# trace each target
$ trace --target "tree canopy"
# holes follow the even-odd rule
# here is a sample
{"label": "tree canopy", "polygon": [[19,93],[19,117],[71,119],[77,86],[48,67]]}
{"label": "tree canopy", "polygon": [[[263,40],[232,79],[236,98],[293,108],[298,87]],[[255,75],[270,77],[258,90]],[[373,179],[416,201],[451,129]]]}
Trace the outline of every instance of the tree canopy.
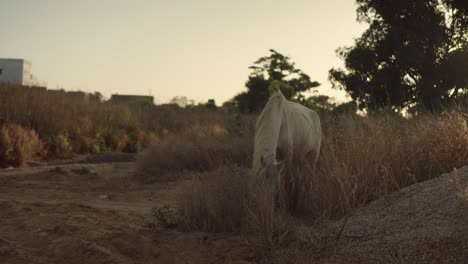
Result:
{"label": "tree canopy", "polygon": [[239,94],[233,98],[234,103],[236,104],[241,112],[248,113],[258,112],[263,108],[268,100],[271,90],[275,88],[280,89],[286,98],[292,99],[302,92],[307,91],[320,85],[317,81],[312,81],[310,77],[301,70],[295,67],[295,63],[291,61],[289,57],[282,54],[270,48],[270,55],[258,59],[253,65],[249,67],[252,71],[250,74],[246,83],[247,91]]}
{"label": "tree canopy", "polygon": [[468,5],[466,0],[395,0],[391,1],[373,0],[357,0],[358,21],[369,24],[369,28],[355,42],[355,46],[339,48],[337,52],[338,56],[344,60],[345,69],[331,69],[329,75],[330,80],[335,88],[343,89],[348,92],[361,109],[365,108],[369,110],[384,108],[390,108],[396,110],[417,106],[433,111],[437,111],[446,103],[468,93]]}

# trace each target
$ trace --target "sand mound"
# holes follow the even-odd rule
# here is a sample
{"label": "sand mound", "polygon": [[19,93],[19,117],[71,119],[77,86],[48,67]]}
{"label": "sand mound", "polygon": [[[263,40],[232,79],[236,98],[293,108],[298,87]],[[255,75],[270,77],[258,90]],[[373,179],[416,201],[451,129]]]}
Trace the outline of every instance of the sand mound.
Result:
{"label": "sand mound", "polygon": [[339,263],[467,263],[468,259],[468,166],[450,173],[442,175],[435,179],[410,186],[376,201],[363,208],[352,213],[345,226],[344,230],[336,248],[328,257],[321,260],[325,263],[331,262]]}

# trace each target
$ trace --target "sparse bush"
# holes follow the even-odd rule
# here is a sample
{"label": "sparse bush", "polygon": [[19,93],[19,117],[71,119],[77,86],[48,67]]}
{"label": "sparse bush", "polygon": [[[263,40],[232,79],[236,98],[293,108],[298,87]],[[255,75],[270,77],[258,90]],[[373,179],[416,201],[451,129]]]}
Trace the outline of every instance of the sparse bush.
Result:
{"label": "sparse bush", "polygon": [[69,139],[68,135],[61,133],[57,135],[50,138],[47,145],[48,145],[48,155],[49,157],[62,158],[69,158],[72,156],[73,152],[73,147]]}
{"label": "sparse bush", "polygon": [[111,129],[105,134],[104,141],[105,139],[105,144],[111,149],[117,151],[123,151],[124,149],[127,145],[129,141],[129,137],[124,129]]}
{"label": "sparse bush", "polygon": [[12,124],[8,124],[0,127],[0,166],[6,166],[10,165],[17,166],[21,166],[25,165],[27,161],[31,159],[41,151],[43,145],[39,138],[37,134],[34,130],[28,129],[18,125]]}
{"label": "sparse bush", "polygon": [[69,170],[75,174],[80,175],[86,175],[91,173],[91,172],[88,168],[84,167],[80,167],[82,168],[73,168]]}
{"label": "sparse bush", "polygon": [[293,226],[289,226],[290,222],[286,205],[287,200],[283,199],[282,203],[275,205],[274,198],[270,189],[269,188],[270,185],[265,184],[262,180],[257,178],[253,182],[257,181],[257,184],[251,184],[249,190],[249,200],[245,206],[247,226],[245,228],[246,234],[254,234],[261,244],[270,248],[283,242],[288,234],[292,232],[294,228]]}
{"label": "sparse bush", "polygon": [[154,207],[151,211],[152,214],[156,219],[159,224],[166,227],[170,227],[176,225],[176,222],[173,210],[169,207],[169,206],[165,205],[161,207]]}
{"label": "sparse bush", "polygon": [[248,170],[232,166],[228,166],[206,173],[197,174],[180,189],[178,193],[178,220],[181,227],[187,230],[202,230],[216,232],[234,232],[240,230],[246,219],[246,215],[245,206],[248,200],[248,181],[249,179]]}
{"label": "sparse bush", "polygon": [[412,119],[406,119],[393,114],[380,114],[375,116],[363,117],[352,115],[345,115],[333,120],[323,120],[324,134],[320,156],[316,170],[311,170],[308,164],[296,173],[296,177],[310,179],[310,185],[298,184],[302,189],[296,189],[296,195],[301,195],[303,203],[298,206],[298,210],[311,213],[317,217],[330,217],[341,216],[358,206],[366,203],[390,192],[395,191],[414,183],[430,179],[438,176],[442,173],[468,164],[468,131],[467,126],[468,116],[460,111],[453,111],[441,116],[429,114],[416,117]]}
{"label": "sparse bush", "polygon": [[211,232],[230,232],[247,234],[254,234],[254,239],[258,238],[263,245],[271,247],[281,242],[285,235],[289,233],[291,229],[287,226],[287,218],[283,209],[274,211],[272,197],[264,185],[257,184],[249,169],[233,166],[225,166],[215,170],[195,175],[178,190],[177,203],[178,203],[177,220],[180,227],[185,230],[201,230]]}
{"label": "sparse bush", "polygon": [[167,174],[185,171],[194,171],[201,172],[215,169],[223,165],[230,164],[234,164],[246,167],[250,166],[252,147],[252,137],[230,137],[226,135],[216,136],[200,135],[193,133],[189,136],[170,136],[151,146],[138,157],[136,167],[136,178],[145,181],[153,181]]}

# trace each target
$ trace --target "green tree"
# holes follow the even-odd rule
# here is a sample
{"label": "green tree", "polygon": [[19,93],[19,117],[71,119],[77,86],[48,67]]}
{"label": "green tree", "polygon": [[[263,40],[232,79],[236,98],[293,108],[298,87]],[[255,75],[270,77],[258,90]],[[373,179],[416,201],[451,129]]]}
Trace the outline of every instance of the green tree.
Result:
{"label": "green tree", "polygon": [[214,99],[210,99],[205,103],[203,103],[199,104],[199,105],[204,107],[210,110],[214,110],[213,111],[217,110],[217,108],[216,103]]}
{"label": "green tree", "polygon": [[329,96],[325,95],[316,95],[308,97],[302,96],[304,95],[300,95],[294,100],[297,102],[309,108],[321,113],[324,112],[331,112],[336,106],[336,104]]}
{"label": "green tree", "polygon": [[390,108],[396,111],[415,105],[433,111],[438,111],[446,103],[460,95],[467,93],[468,81],[468,59],[467,10],[465,0],[446,0],[442,2],[438,0],[396,0],[392,1],[372,0],[357,0],[358,7],[357,11],[358,21],[368,23],[369,27],[355,43],[354,47],[346,47],[338,49],[338,56],[344,60],[346,69],[331,69],[329,77],[334,87],[346,90],[361,109],[366,108],[370,110],[382,108]]}
{"label": "green tree", "polygon": [[307,91],[320,85],[317,81],[312,81],[310,77],[299,69],[296,68],[294,62],[291,62],[290,58],[272,49],[269,56],[262,57],[255,61],[253,66],[248,67],[252,70],[246,83],[247,91],[239,94],[231,100],[237,104],[239,111],[246,113],[258,112],[263,108],[268,100],[271,91],[274,87],[280,89],[286,98],[293,99],[302,92]]}
{"label": "green tree", "polygon": [[195,100],[189,99],[185,96],[176,96],[170,100],[169,104],[176,105],[180,107],[189,107],[194,106],[195,102],[193,101]]}

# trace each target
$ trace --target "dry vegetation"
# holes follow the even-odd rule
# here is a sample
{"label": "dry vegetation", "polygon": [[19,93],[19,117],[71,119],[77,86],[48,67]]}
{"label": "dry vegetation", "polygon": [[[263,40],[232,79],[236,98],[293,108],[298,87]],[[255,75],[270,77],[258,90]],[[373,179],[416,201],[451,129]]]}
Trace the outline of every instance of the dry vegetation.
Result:
{"label": "dry vegetation", "polygon": [[[274,246],[292,236],[300,242],[307,236],[302,226],[292,223],[303,217],[310,219],[334,219],[344,216],[352,210],[381,196],[415,183],[433,178],[453,169],[468,164],[468,114],[460,109],[453,109],[440,115],[424,114],[408,119],[395,114],[381,113],[364,117],[350,114],[322,116],[324,135],[320,158],[316,168],[312,168],[307,161],[303,161],[294,174],[294,184],[290,187],[282,186],[294,194],[286,197],[286,201],[293,204],[295,220],[288,216],[284,209],[273,212],[272,203],[265,191],[251,184],[252,177],[245,160],[241,162],[234,157],[248,157],[253,149],[247,144],[239,144],[241,138],[220,136],[212,136],[203,141],[194,140],[193,136],[155,145],[142,155],[140,166],[155,173],[153,177],[158,178],[161,170],[169,174],[169,168],[176,170],[197,171],[186,186],[181,189],[178,201],[179,205],[177,214],[179,223],[184,229],[220,232],[233,232],[255,237],[261,240],[263,245]],[[252,129],[243,136],[251,145]],[[226,165],[229,160],[239,166]],[[232,145],[226,149],[229,139]],[[165,160],[161,164],[158,159]],[[173,164],[168,166],[162,164]]]}
{"label": "dry vegetation", "polygon": [[320,158],[316,168],[312,168],[307,160],[300,161],[294,174],[293,184],[281,187],[287,194],[284,198],[292,211],[288,212],[284,209],[274,211],[268,191],[253,183],[254,176],[250,174],[254,120],[253,116],[238,116],[224,109],[214,111],[201,107],[185,109],[171,105],[159,106],[141,104],[133,105],[117,105],[106,102],[77,100],[63,92],[48,93],[43,91],[18,87],[0,87],[0,166],[20,166],[36,156],[64,158],[76,153],[97,153],[109,151],[137,152],[152,141],[152,145],[138,156],[135,178],[145,182],[175,180],[182,176],[188,181],[179,191],[176,212],[177,225],[184,230],[202,230],[212,232],[231,232],[241,234],[260,241],[270,247],[292,238],[298,241],[312,241],[306,230],[296,222],[303,218],[319,220],[343,217],[352,210],[381,196],[415,183],[436,177],[442,173],[468,164],[468,115],[465,109],[455,108],[439,115],[424,114],[408,119],[392,113],[379,113],[364,117],[353,114],[333,114],[321,115],[324,134]]}
{"label": "dry vegetation", "polygon": [[324,214],[331,217],[343,215],[354,208],[378,197],[417,182],[433,178],[440,174],[462,166],[468,164],[468,115],[462,111],[454,110],[439,116],[427,114],[410,119],[404,119],[398,116],[389,114],[381,114],[364,118],[357,116],[341,116],[329,123],[325,128],[325,135],[320,159],[315,177],[311,177],[313,182],[307,207],[318,216]]}
{"label": "dry vegetation", "polygon": [[42,145],[37,134],[34,130],[28,129],[18,125],[12,124],[8,124],[1,127],[0,132],[0,166],[10,164],[16,166],[20,166],[24,165],[27,161],[39,153],[42,149]]}
{"label": "dry vegetation", "polygon": [[[236,125],[235,120],[227,116],[224,121],[212,124],[203,124],[189,125],[181,132],[168,135],[162,140],[154,142],[147,150],[142,153],[137,160],[137,167],[136,178],[147,182],[164,179],[165,180],[175,180],[174,175],[179,172],[200,172],[212,170],[225,165],[234,164],[243,167],[249,167],[251,162],[253,139],[252,135],[254,127],[252,117],[243,117]],[[231,132],[230,126],[238,127]]]}
{"label": "dry vegetation", "polygon": [[[49,90],[2,84],[0,88],[0,128],[3,132],[2,139],[2,155],[15,155],[22,156],[22,161],[9,157],[3,157],[0,166],[21,165],[32,158],[57,159],[69,158],[77,154],[93,154],[113,152],[126,152],[135,153],[148,146],[150,142],[156,141],[185,132],[189,125],[194,128],[215,127],[224,127],[224,113],[211,111],[205,107],[199,106],[188,109],[182,109],[175,105],[164,105],[158,106],[143,103],[125,104],[117,104],[106,101],[100,101],[99,96],[76,92],[72,93],[61,90]],[[15,133],[16,139],[8,138],[7,132],[13,129],[19,130]],[[36,145],[44,146],[40,152],[32,151]],[[35,136],[22,136],[25,132]],[[20,140],[21,136],[29,140]],[[24,150],[29,153],[19,153]],[[10,150],[15,149],[15,154]]]}

